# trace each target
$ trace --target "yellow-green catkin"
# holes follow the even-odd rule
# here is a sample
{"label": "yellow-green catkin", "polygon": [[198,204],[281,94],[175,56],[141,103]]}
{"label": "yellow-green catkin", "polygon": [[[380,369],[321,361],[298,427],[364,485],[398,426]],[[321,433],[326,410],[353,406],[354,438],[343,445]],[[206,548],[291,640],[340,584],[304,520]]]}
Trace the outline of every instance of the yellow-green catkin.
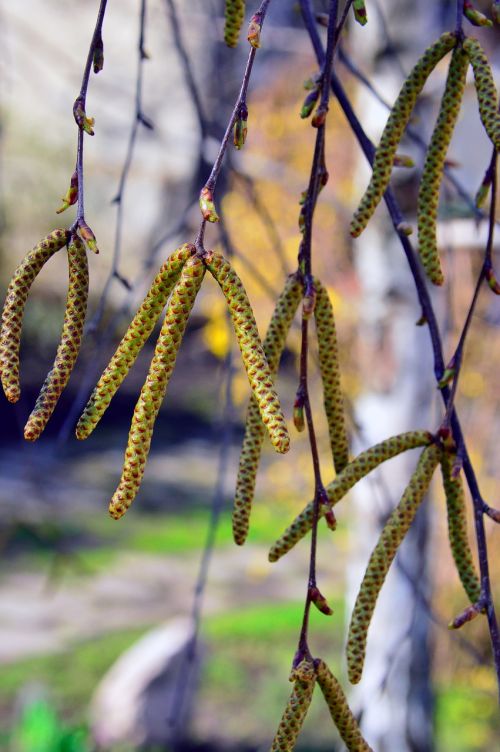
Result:
{"label": "yellow-green catkin", "polygon": [[63,248],[69,242],[70,234],[66,229],[56,229],[36,245],[25,257],[15,271],[8,288],[2,314],[0,341],[0,371],[3,389],[6,397],[11,402],[18,402],[20,395],[19,370],[19,353],[22,325],[25,306],[32,284],[44,265],[55,253]]}
{"label": "yellow-green catkin", "polygon": [[[405,451],[430,444],[432,440],[432,434],[426,431],[411,431],[391,437],[359,454],[344,469],[326,488],[327,495],[329,504],[320,504],[319,517],[324,516],[328,510],[345,496],[359,480],[381,464]],[[314,516],[314,503],[310,502],[274,544],[269,553],[269,561],[273,562],[278,560],[290,550],[311,530]]]}
{"label": "yellow-green catkin", "polygon": [[401,90],[392,108],[378,147],[375,154],[370,182],[351,222],[351,236],[358,237],[364,229],[375,210],[389,184],[395,155],[400,141],[410,118],[417,99],[428,77],[439,62],[456,44],[456,36],[452,33],[446,32],[435,42],[427,48],[405,81]]}
{"label": "yellow-green catkin", "polygon": [[294,685],[291,695],[287,704],[271,747],[271,752],[291,752],[294,748],[312,699],[316,677],[314,667],[310,661],[303,660],[296,669],[292,671],[290,678]]}
{"label": "yellow-green catkin", "polygon": [[416,469],[398,505],[390,516],[381,533],[379,540],[372,553],[356,600],[350,622],[347,645],[347,658],[348,676],[351,683],[358,683],[362,673],[366,649],[367,634],[378,596],[395,555],[409,528],[428,489],[432,476],[441,456],[441,449],[434,444],[423,450]]}
{"label": "yellow-green catkin", "polygon": [[142,388],[134,410],[120,482],[109,505],[109,513],[114,519],[118,519],[127,511],[139,490],[148,456],[155,422],[167,390],[168,384],[176,362],[177,355],[195,299],[204,277],[205,266],[199,257],[193,255],[183,266],[179,280],[175,286],[171,297],[146,380]]}
{"label": "yellow-green catkin", "polygon": [[180,275],[184,264],[195,252],[194,246],[186,243],[176,250],[162,266],[108,365],[101,376],[77,424],[76,435],[78,439],[86,439],[92,432],[100,420],[118,389],[136,360],[157,322],[172,290]]}
{"label": "yellow-green catkin", "polygon": [[500,115],[498,110],[499,102],[498,95],[493,78],[492,71],[485,53],[477,39],[471,38],[464,39],[463,48],[468,56],[473,69],[475,83],[478,99],[480,116],[485,129],[497,151],[500,150]]}
{"label": "yellow-green catkin", "polygon": [[323,385],[324,407],[328,423],[330,442],[335,470],[337,474],[345,468],[349,461],[348,441],[344,413],[344,401],[341,389],[337,339],[333,308],[327,291],[319,281],[315,279],[316,297],[316,303],[314,313],[316,324],[320,372]]}
{"label": "yellow-green catkin", "polygon": [[443,453],[441,464],[443,483],[446,497],[448,524],[448,531],[450,546],[461,582],[472,604],[476,603],[480,596],[481,587],[474,563],[467,533],[467,521],[464,490],[461,476],[454,478],[452,474],[452,459],[449,454]]}
{"label": "yellow-green catkin", "polygon": [[266,359],[249,299],[241,281],[227,260],[218,254],[211,252],[205,259],[205,264],[218,283],[226,299],[252,392],[259,406],[261,417],[268,431],[272,443],[277,452],[284,453],[289,450],[289,436],[286,424],[274,386],[271,371]]}
{"label": "yellow-green catkin", "polygon": [[[233,536],[236,544],[243,545],[248,535],[249,523],[261,450],[266,428],[261,419],[259,407],[254,397],[251,396],[247,411],[245,430],[240,456],[232,518]],[[277,372],[281,355],[284,349],[288,332],[302,297],[302,283],[292,274],[287,280],[283,291],[278,299],[263,344],[263,348],[273,377]]]}
{"label": "yellow-green catkin", "polygon": [[315,664],[317,673],[317,680],[329,709],[332,719],[338,730],[340,735],[346,746],[348,752],[373,752],[372,749],[364,739],[358,724],[350,709],[346,698],[341,686],[324,661],[320,660],[315,660]]}
{"label": "yellow-green catkin", "polygon": [[53,366],[46,378],[35,405],[24,428],[24,439],[34,441],[40,436],[53,412],[61,394],[69,379],[79,353],[87,309],[89,282],[89,276],[87,256],[84,244],[76,234],[71,237],[68,248],[69,286],[63,325],[60,342],[56,354]]}
{"label": "yellow-green catkin", "polygon": [[224,37],[226,44],[230,47],[236,47],[238,40],[241,28],[243,24],[245,12],[245,0],[226,0],[225,5],[225,18]]}
{"label": "yellow-green catkin", "polygon": [[420,258],[423,266],[430,280],[437,285],[442,285],[444,281],[438,251],[436,231],[437,214],[440,188],[446,156],[460,110],[469,64],[469,58],[461,48],[455,48],[451,59],[445,88],[438,117],[426,155],[419,191],[418,206],[418,242]]}

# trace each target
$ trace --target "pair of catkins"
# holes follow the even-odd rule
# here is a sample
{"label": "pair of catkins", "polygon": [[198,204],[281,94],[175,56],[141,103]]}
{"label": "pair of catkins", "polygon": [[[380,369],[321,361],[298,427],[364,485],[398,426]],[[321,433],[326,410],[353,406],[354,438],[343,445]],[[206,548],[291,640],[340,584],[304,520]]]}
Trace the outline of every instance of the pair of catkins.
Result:
{"label": "pair of catkins", "polygon": [[427,48],[408,76],[392,108],[374,157],[373,169],[370,181],[351,222],[351,234],[355,237],[359,236],[365,228],[388,187],[398,146],[410,119],[418,97],[431,73],[440,61],[452,50],[446,83],[436,123],[426,155],[419,191],[417,220],[418,228],[418,246],[421,262],[430,280],[437,285],[442,285],[444,281],[438,250],[436,229],[439,195],[446,157],[459,113],[466,82],[467,70],[472,67],[479,108],[479,114],[486,133],[497,151],[500,147],[500,115],[498,109],[498,96],[489,62],[479,42],[473,38],[462,38],[455,33],[447,32]]}

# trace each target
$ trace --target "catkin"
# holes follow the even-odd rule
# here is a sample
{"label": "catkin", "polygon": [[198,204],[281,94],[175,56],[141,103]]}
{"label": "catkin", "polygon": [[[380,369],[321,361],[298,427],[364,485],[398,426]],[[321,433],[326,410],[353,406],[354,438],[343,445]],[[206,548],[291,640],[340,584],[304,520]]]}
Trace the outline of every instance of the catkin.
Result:
{"label": "catkin", "polygon": [[487,57],[479,42],[473,38],[466,38],[462,46],[468,56],[473,69],[476,90],[478,99],[480,116],[485,129],[496,150],[500,150],[500,127],[499,100],[492,73]]}
{"label": "catkin", "polygon": [[271,747],[271,752],[291,752],[294,748],[312,699],[315,683],[315,674],[314,667],[307,660],[303,660],[296,669],[292,671],[291,680],[295,683]]}
{"label": "catkin", "polygon": [[400,141],[411,116],[416,101],[427,79],[440,60],[456,45],[456,36],[452,33],[446,32],[435,42],[427,48],[405,81],[395,103],[392,108],[378,147],[375,153],[371,178],[368,186],[351,223],[351,236],[358,237],[364,229],[375,210],[389,184],[395,155]]}
{"label": "catkin", "polygon": [[51,257],[55,253],[63,248],[69,241],[70,233],[63,229],[56,229],[33,248],[25,257],[15,271],[8,288],[5,302],[3,307],[0,340],[0,371],[3,389],[8,400],[13,403],[18,401],[20,396],[19,371],[19,353],[22,325],[25,306],[32,284],[44,265]]}
{"label": "catkin", "polygon": [[64,319],[60,342],[58,347],[53,366],[46,378],[36,402],[35,406],[24,428],[24,439],[32,441],[36,440],[40,436],[53,412],[61,394],[68,381],[79,353],[87,309],[89,280],[88,264],[86,250],[83,242],[77,235],[73,235],[69,243],[68,250],[69,285]]}
{"label": "catkin", "polygon": [[347,748],[348,752],[373,752],[371,748],[364,739],[358,724],[350,709],[346,698],[341,686],[326,664],[320,659],[315,661],[317,676],[317,681],[321,689],[330,712],[332,719],[338,730],[341,737]]}
{"label": "catkin", "polygon": [[318,343],[319,365],[323,385],[324,407],[328,423],[330,442],[335,470],[337,474],[343,470],[349,462],[348,441],[344,415],[344,403],[340,380],[340,370],[338,356],[338,348],[333,308],[327,291],[319,281],[315,279],[316,297],[316,303],[314,311]]}
{"label": "catkin", "polygon": [[448,531],[450,546],[461,582],[472,604],[478,601],[481,591],[481,584],[475,568],[467,533],[467,522],[464,491],[461,477],[452,478],[452,463],[449,455],[444,452],[441,461],[441,468],[444,488],[446,497],[448,524]]}
{"label": "catkin", "polygon": [[437,245],[436,228],[439,194],[446,156],[459,113],[466,80],[466,75],[470,60],[461,48],[456,48],[453,53],[450,64],[444,93],[439,113],[426,156],[419,190],[418,207],[418,230],[419,252],[423,266],[430,280],[437,285],[442,285],[444,281]]}
{"label": "catkin", "polygon": [[416,469],[399,503],[390,516],[381,533],[379,540],[372,553],[352,613],[347,642],[347,663],[349,680],[353,683],[359,682],[362,672],[366,648],[367,634],[378,596],[395,555],[409,528],[428,489],[434,470],[440,459],[441,451],[437,445],[431,445],[423,450]]}
{"label": "catkin", "polygon": [[166,392],[171,375],[175,366],[177,354],[186,328],[187,322],[205,273],[205,266],[199,257],[193,256],[183,266],[180,277],[173,291],[146,380],[142,388],[134,410],[123,467],[121,479],[109,505],[109,513],[115,519],[119,519],[131,505],[140,487],[150,447],[154,424]]}
{"label": "catkin", "polygon": [[[328,509],[339,502],[358,481],[384,462],[405,451],[430,444],[433,436],[427,431],[411,431],[391,437],[359,454],[344,469],[326,488],[327,495],[329,504],[321,504],[319,510],[319,517],[324,516]],[[310,502],[272,546],[269,553],[269,561],[274,562],[278,560],[296,545],[312,528],[314,512],[314,503]]]}
{"label": "catkin", "polygon": [[212,253],[204,260],[207,267],[220,286],[226,299],[251,388],[258,404],[262,420],[267,428],[272,443],[277,452],[284,453],[289,450],[289,437],[287,427],[273,383],[272,375],[263,350],[253,312],[247,295],[240,279],[227,260],[218,254]]}
{"label": "catkin", "polygon": [[236,47],[243,22],[245,13],[245,0],[226,0],[225,7],[225,18],[224,37],[226,44],[230,47]]}
{"label": "catkin", "polygon": [[152,332],[173,288],[181,273],[183,265],[195,250],[194,245],[186,244],[175,251],[161,267],[140,307],[135,315],[111,360],[101,376],[77,424],[76,435],[78,439],[86,439],[92,432],[100,420]]}
{"label": "catkin", "polygon": [[[258,405],[252,394],[248,405],[244,437],[240,456],[232,518],[233,536],[237,545],[243,545],[248,534],[250,513],[255,489],[256,478],[262,445],[265,433],[265,427],[261,419]],[[278,299],[262,346],[272,375],[276,374],[289,330],[302,296],[302,284],[293,274],[287,280],[283,291]]]}

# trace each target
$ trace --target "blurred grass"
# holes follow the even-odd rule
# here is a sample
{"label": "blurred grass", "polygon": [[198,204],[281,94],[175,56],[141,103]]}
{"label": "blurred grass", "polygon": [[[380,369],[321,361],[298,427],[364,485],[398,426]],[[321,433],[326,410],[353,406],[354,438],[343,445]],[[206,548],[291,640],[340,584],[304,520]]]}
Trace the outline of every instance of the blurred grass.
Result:
{"label": "blurred grass", "polygon": [[[91,515],[65,522],[61,521],[57,530],[51,525],[50,531],[43,526],[29,535],[24,527],[10,536],[15,546],[16,555],[10,562],[6,559],[4,569],[35,568],[60,557],[58,564],[92,575],[108,567],[115,557],[124,550],[161,556],[185,554],[202,549],[205,543],[210,513],[208,509],[190,509],[184,514],[154,514],[134,513],[133,524],[118,525],[105,514]],[[278,505],[271,511],[263,503],[253,510],[249,543],[270,546],[292,520],[295,512],[285,505]],[[230,510],[223,512],[217,532],[216,547],[233,546]],[[328,538],[329,532],[321,526],[319,533],[320,538]],[[342,525],[339,525],[336,536],[342,535]]]}

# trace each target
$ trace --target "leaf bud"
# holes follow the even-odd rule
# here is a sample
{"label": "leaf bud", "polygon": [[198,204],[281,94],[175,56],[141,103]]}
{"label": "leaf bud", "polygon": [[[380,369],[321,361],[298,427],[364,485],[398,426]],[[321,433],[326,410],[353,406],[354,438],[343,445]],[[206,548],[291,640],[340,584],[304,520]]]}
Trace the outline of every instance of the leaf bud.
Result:
{"label": "leaf bud", "polygon": [[77,200],[78,196],[78,176],[76,170],[72,176],[70,181],[70,185],[67,192],[63,198],[61,199],[63,203],[56,211],[57,214],[59,214],[66,210],[68,207],[75,204]]}
{"label": "leaf bud", "polygon": [[248,29],[248,33],[247,38],[251,46],[256,49],[260,48],[261,44],[261,40],[262,20],[260,14],[257,13],[251,18]]}
{"label": "leaf bud", "polygon": [[216,211],[212,191],[207,185],[200,191],[199,203],[202,215],[205,220],[212,223],[215,223],[219,221],[219,217]]}
{"label": "leaf bud", "polygon": [[75,121],[79,128],[93,137],[94,133],[93,127],[96,119],[87,117],[85,110],[83,97],[78,97],[75,101],[73,108],[73,112]]}
{"label": "leaf bud", "polygon": [[82,239],[90,250],[96,254],[100,253],[97,245],[95,236],[92,230],[84,220],[78,220],[78,227],[79,233]]}

